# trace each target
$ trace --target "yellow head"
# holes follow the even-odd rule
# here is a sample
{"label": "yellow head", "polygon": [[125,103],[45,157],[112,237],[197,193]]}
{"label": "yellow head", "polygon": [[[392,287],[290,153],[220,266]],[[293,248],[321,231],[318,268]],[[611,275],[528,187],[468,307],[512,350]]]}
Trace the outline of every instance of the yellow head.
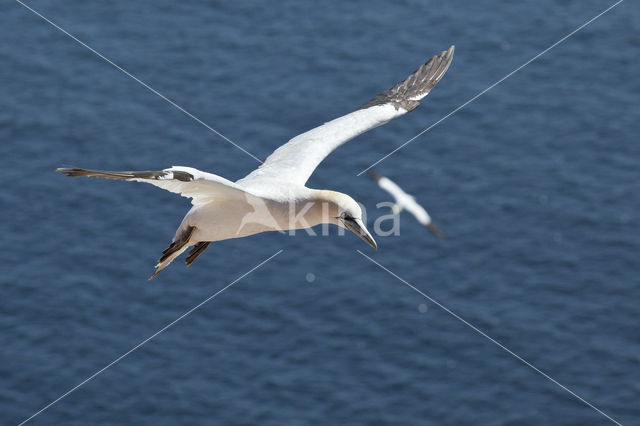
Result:
{"label": "yellow head", "polygon": [[330,223],[335,224],[352,232],[358,236],[375,249],[377,249],[377,244],[367,229],[362,218],[362,210],[359,204],[352,198],[346,194],[334,191],[323,190],[318,192],[317,200],[323,205],[323,214],[322,223]]}

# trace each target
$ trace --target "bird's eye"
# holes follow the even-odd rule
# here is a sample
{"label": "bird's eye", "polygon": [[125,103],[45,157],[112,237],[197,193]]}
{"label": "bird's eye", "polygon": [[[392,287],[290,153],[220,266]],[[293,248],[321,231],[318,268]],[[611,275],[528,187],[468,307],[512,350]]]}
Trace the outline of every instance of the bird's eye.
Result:
{"label": "bird's eye", "polygon": [[355,219],[353,216],[346,212],[343,212],[340,216],[341,219],[343,220],[350,221],[354,221]]}

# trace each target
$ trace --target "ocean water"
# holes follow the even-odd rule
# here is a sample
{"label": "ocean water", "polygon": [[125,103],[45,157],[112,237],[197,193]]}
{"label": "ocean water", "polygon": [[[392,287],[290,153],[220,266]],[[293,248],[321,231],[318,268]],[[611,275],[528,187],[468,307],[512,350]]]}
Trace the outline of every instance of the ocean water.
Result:
{"label": "ocean water", "polygon": [[[121,170],[149,170],[186,164],[236,180],[257,166],[257,162],[15,1],[0,4],[0,154],[1,158],[0,345],[0,423],[20,423],[278,251],[284,251],[32,419],[31,424],[391,424],[607,424],[611,421],[358,253],[358,249],[624,425],[640,423],[640,188],[639,101],[640,7],[627,0],[376,166],[421,201],[447,236],[439,241],[403,213],[400,234],[379,238],[376,253],[354,235],[318,237],[272,233],[212,244],[190,269],[179,259],[150,283],[146,280],[189,206],[188,200],[147,185],[62,177],[54,168],[68,166]],[[432,55],[456,44],[455,58],[448,73],[418,109],[339,148],[317,169],[308,186],[347,192],[367,207],[370,221],[387,212],[374,207],[389,198],[361,171],[614,3],[605,1],[353,2],[96,2],[33,0],[27,4],[260,159],[296,134],[351,111],[404,77]]]}

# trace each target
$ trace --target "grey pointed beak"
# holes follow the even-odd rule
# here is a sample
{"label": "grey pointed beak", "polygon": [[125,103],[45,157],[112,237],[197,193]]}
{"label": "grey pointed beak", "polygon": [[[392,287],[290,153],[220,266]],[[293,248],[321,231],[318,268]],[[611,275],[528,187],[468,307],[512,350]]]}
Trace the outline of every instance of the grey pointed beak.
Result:
{"label": "grey pointed beak", "polygon": [[343,223],[347,229],[357,235],[361,238],[368,244],[372,247],[377,250],[377,244],[371,235],[366,228],[361,219],[354,219],[352,220],[343,220]]}

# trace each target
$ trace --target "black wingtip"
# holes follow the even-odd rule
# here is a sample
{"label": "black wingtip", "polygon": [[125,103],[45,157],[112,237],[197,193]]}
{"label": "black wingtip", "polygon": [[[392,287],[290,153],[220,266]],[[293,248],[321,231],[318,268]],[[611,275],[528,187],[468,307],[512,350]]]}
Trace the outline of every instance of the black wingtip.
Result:
{"label": "black wingtip", "polygon": [[408,112],[416,108],[420,103],[419,101],[431,91],[443,77],[452,62],[455,46],[451,45],[449,49],[431,57],[428,61],[423,64],[404,80],[386,91],[380,93],[359,108],[364,109],[379,105],[390,104],[394,106],[397,110],[401,108]]}
{"label": "black wingtip", "polygon": [[382,177],[382,176],[372,169],[368,172],[372,179],[374,179],[377,183]]}
{"label": "black wingtip", "polygon": [[199,242],[194,245],[194,246],[189,252],[185,258],[185,262],[187,266],[191,266],[191,265],[205,249],[209,246],[210,242]]}
{"label": "black wingtip", "polygon": [[428,223],[430,224],[425,225],[436,237],[440,238],[444,237],[444,233],[432,222]]}
{"label": "black wingtip", "polygon": [[65,174],[67,176],[71,177],[86,176],[88,175],[88,171],[84,169],[76,168],[57,168],[55,171],[59,173]]}

